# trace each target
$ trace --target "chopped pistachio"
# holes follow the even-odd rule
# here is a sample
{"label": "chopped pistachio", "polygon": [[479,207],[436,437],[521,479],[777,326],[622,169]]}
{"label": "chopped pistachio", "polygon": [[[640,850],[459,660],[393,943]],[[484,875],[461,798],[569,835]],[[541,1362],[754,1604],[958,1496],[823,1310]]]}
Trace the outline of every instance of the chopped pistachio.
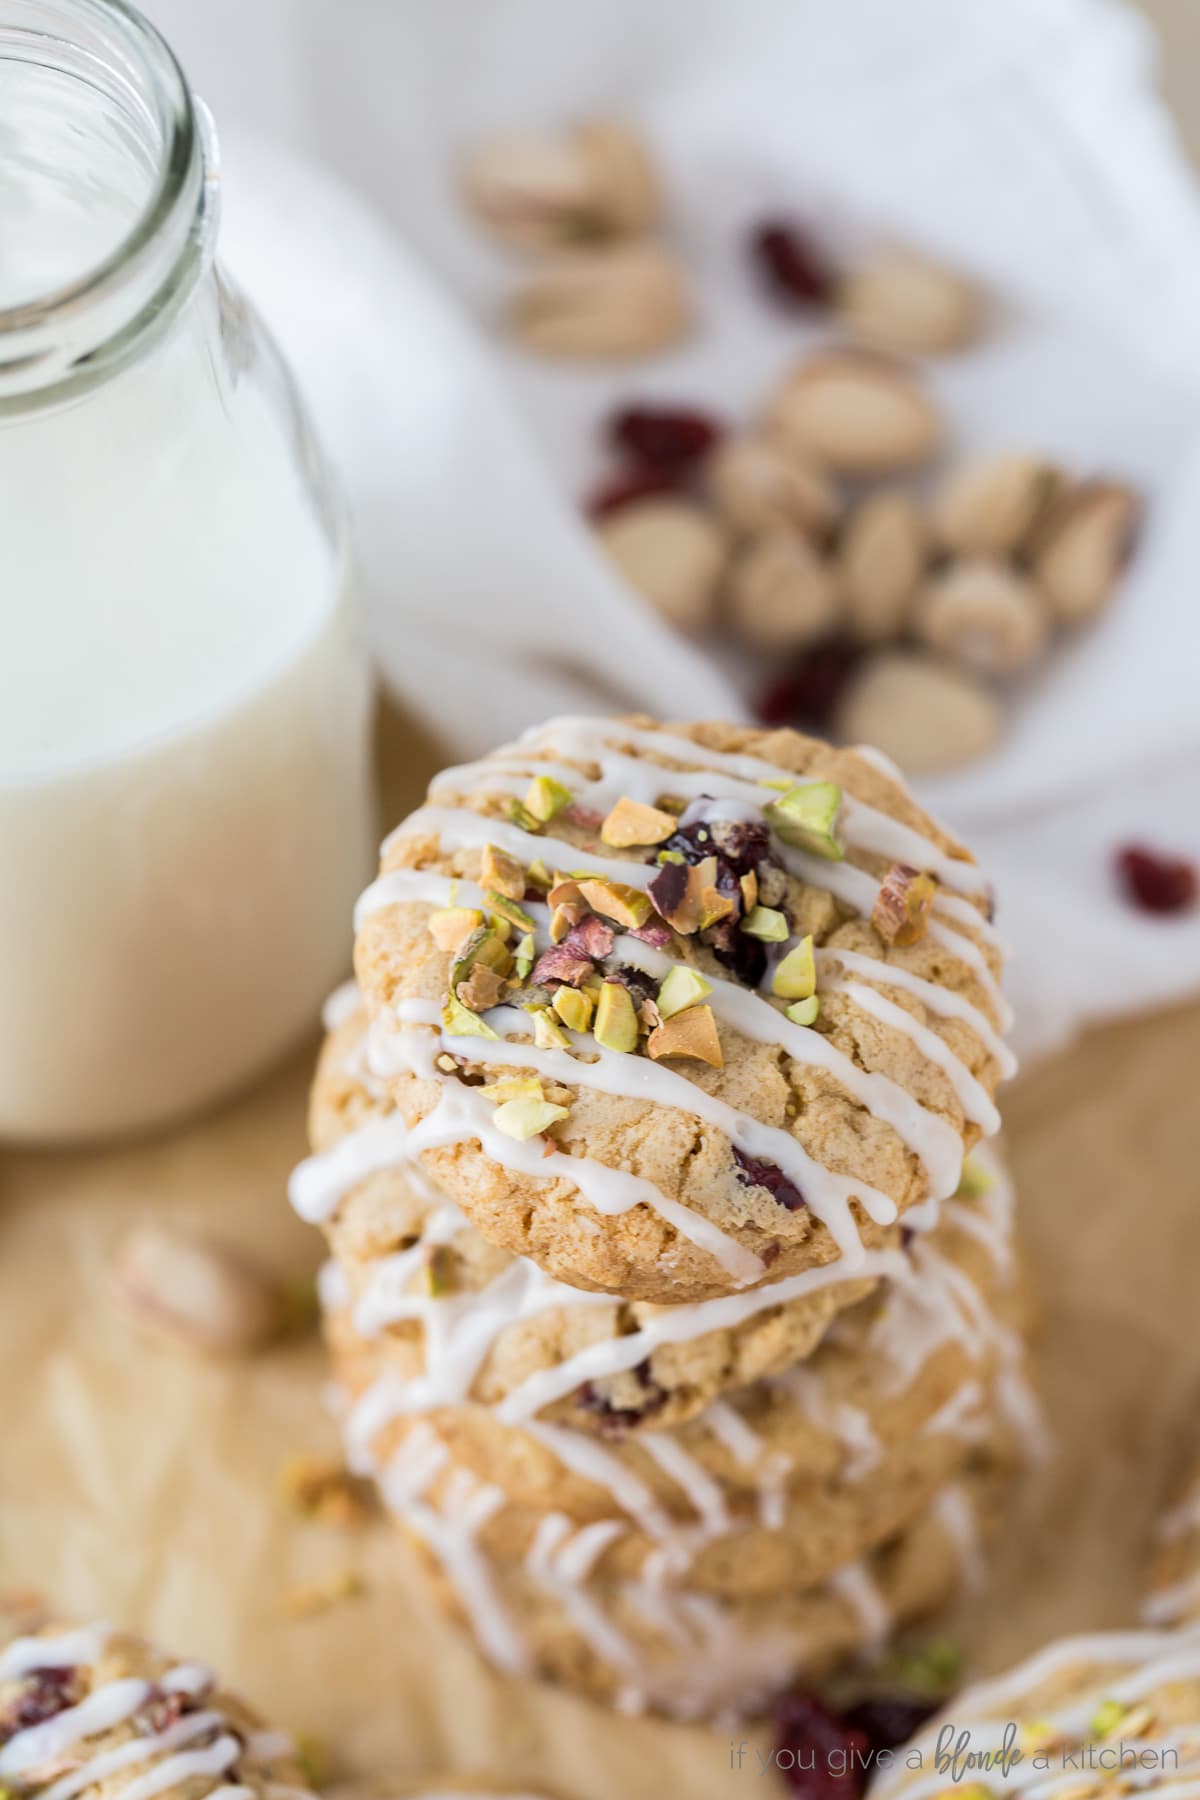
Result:
{"label": "chopped pistachio", "polygon": [[487,844],[482,854],[480,883],[486,889],[490,889],[514,901],[519,901],[524,898],[527,884],[526,871],[518,859],[497,846]]}
{"label": "chopped pistachio", "polygon": [[759,887],[757,873],[752,869],[739,878],[739,885],[741,890],[743,911],[747,915],[753,912],[759,900]]}
{"label": "chopped pistachio", "polygon": [[775,969],[771,989],[776,996],[790,1001],[805,1000],[816,992],[816,974],[812,934],[804,938],[786,954]]}
{"label": "chopped pistachio", "polygon": [[646,1046],[651,1059],[688,1058],[701,1061],[715,1068],[724,1067],[724,1058],[712,1009],[706,1005],[693,1005],[667,1020],[652,1033]]}
{"label": "chopped pistachio", "polygon": [[596,999],[591,993],[562,985],[556,992],[552,1001],[553,1010],[569,1029],[581,1032],[588,1031],[596,1005]]}
{"label": "chopped pistachio", "polygon": [[427,1269],[427,1283],[429,1296],[435,1298],[441,1297],[448,1292],[451,1285],[452,1255],[448,1246],[440,1245],[431,1247]]}
{"label": "chopped pistachio", "polygon": [[956,1197],[969,1198],[978,1198],[990,1192],[994,1184],[991,1175],[974,1157],[968,1156],[964,1160],[959,1184],[956,1193]]}
{"label": "chopped pistachio", "polygon": [[759,781],[757,785],[782,792],[786,792],[795,785],[794,778],[782,776],[777,778],[764,778]]}
{"label": "chopped pistachio", "polygon": [[519,939],[514,958],[514,971],[519,982],[523,983],[527,980],[536,959],[536,948],[532,933],[526,933]]}
{"label": "chopped pistachio", "polygon": [[678,865],[685,864],[687,859],[681,851],[661,850],[658,854],[657,860],[661,865],[674,864]]}
{"label": "chopped pistachio", "polygon": [[770,826],[784,842],[829,860],[841,860],[845,851],[835,832],[842,799],[842,789],[832,782],[814,782],[788,788],[779,800],[768,804],[764,809],[764,817]]}
{"label": "chopped pistachio", "polygon": [[570,1041],[547,1007],[533,1010],[535,1045],[540,1048],[551,1048],[570,1049]]}
{"label": "chopped pistachio", "polygon": [[455,1059],[447,1053],[440,1053],[436,1059],[436,1065],[438,1069],[447,1074],[456,1074],[459,1066]]}
{"label": "chopped pistachio", "polygon": [[698,971],[683,965],[677,965],[670,970],[660,987],[657,998],[657,1005],[661,1020],[665,1020],[699,1003],[712,991],[711,985]]}
{"label": "chopped pistachio", "polygon": [[457,954],[484,922],[483,913],[477,909],[450,906],[434,912],[428,922],[428,931],[440,949],[451,954]]}
{"label": "chopped pistachio", "polygon": [[512,1075],[503,1077],[476,1090],[480,1094],[499,1103],[514,1099],[532,1098],[537,1099],[544,1098],[541,1082],[537,1077]]}
{"label": "chopped pistachio", "polygon": [[790,927],[786,914],[778,910],[757,904],[742,922],[740,928],[743,933],[766,942],[785,942],[790,934]]}
{"label": "chopped pistachio", "polygon": [[453,1036],[477,1036],[494,1040],[498,1034],[477,1014],[465,1007],[454,995],[449,995],[443,1004],[442,1017],[445,1028]]}
{"label": "chopped pistachio", "polygon": [[548,890],[553,884],[553,876],[544,861],[539,858],[530,865],[526,872],[527,884],[533,886],[542,891]]}
{"label": "chopped pistachio", "polygon": [[920,941],[926,935],[929,914],[937,891],[937,882],[930,874],[918,871],[903,863],[897,862],[891,866],[882,882],[872,911],[871,922],[886,944],[898,947],[908,947]]}
{"label": "chopped pistachio", "polygon": [[909,1688],[933,1692],[946,1689],[953,1685],[961,1673],[963,1658],[962,1648],[951,1639],[940,1638],[912,1651],[898,1655],[894,1660],[895,1673],[900,1682]]}
{"label": "chopped pistachio", "polygon": [[579,881],[579,889],[582,897],[595,912],[629,930],[637,929],[646,923],[651,913],[651,900],[643,891],[621,883],[593,878]]}
{"label": "chopped pistachio", "polygon": [[1089,1733],[1093,1738],[1106,1739],[1120,1726],[1129,1709],[1124,1703],[1115,1699],[1108,1699],[1101,1704],[1089,1722]]}
{"label": "chopped pistachio", "polygon": [[525,1141],[544,1132],[552,1125],[568,1117],[568,1108],[542,1099],[512,1099],[498,1107],[493,1117],[494,1125],[505,1134],[519,1141]]}
{"label": "chopped pistachio", "polygon": [[705,930],[734,911],[734,899],[719,892],[716,885],[719,873],[718,861],[714,854],[676,874],[671,865],[665,866],[651,883],[650,894],[655,908],[667,924],[685,936]]}
{"label": "chopped pistachio", "polygon": [[793,1003],[786,1008],[786,1016],[792,1022],[801,1026],[810,1026],[814,1024],[819,1012],[819,997],[815,993],[807,998]]}
{"label": "chopped pistachio", "polygon": [[601,838],[605,844],[618,848],[645,847],[659,844],[676,830],[679,820],[670,813],[623,796],[611,810],[601,826]]}
{"label": "chopped pistachio", "polygon": [[523,801],[524,808],[541,824],[547,824],[572,801],[573,796],[567,788],[553,778],[546,776],[538,776],[532,781]]}
{"label": "chopped pistachio", "polygon": [[631,1053],[637,1049],[639,1033],[637,1013],[628,990],[619,983],[610,981],[603,984],[598,1000],[594,1029],[595,1038],[602,1047],[622,1053]]}
{"label": "chopped pistachio", "polygon": [[481,965],[502,978],[511,973],[513,960],[499,932],[481,924],[462,946],[451,971],[451,986],[455,989],[475,965]]}
{"label": "chopped pistachio", "polygon": [[522,802],[514,798],[510,800],[506,810],[508,819],[521,830],[534,834],[540,832],[543,822]]}
{"label": "chopped pistachio", "polygon": [[477,963],[471,966],[465,978],[454,985],[453,992],[458,1001],[468,1010],[479,1013],[485,1012],[500,1004],[505,995],[507,982],[490,967],[482,963]]}
{"label": "chopped pistachio", "polygon": [[486,896],[489,909],[498,918],[521,931],[528,932],[534,930],[534,920],[515,901],[505,896],[496,890],[488,890]]}
{"label": "chopped pistachio", "polygon": [[1050,1749],[1060,1741],[1060,1731],[1051,1721],[1039,1719],[1022,1724],[1018,1739],[1018,1747],[1026,1756],[1032,1756]]}

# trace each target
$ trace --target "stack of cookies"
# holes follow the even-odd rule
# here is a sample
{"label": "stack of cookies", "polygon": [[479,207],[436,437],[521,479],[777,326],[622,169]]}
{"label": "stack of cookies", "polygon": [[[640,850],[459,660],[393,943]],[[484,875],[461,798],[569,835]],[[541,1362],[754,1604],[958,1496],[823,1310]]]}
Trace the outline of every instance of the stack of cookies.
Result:
{"label": "stack of cookies", "polygon": [[972,1579],[1005,1476],[1039,1429],[1027,1387],[1009,1186],[993,1155],[975,1145],[999,1126],[993,1092],[1011,1068],[989,891],[969,853],[923,813],[886,760],[782,731],[577,719],[557,721],[478,764],[448,771],[384,847],[382,874],[359,904],[356,987],[333,1003],[310,1114],[314,1155],[295,1172],[291,1198],[331,1244],[323,1296],[353,1465],[374,1472],[437,1597],[503,1669],[544,1674],[633,1709],[693,1717],[757,1707],[785,1685],[881,1647]]}

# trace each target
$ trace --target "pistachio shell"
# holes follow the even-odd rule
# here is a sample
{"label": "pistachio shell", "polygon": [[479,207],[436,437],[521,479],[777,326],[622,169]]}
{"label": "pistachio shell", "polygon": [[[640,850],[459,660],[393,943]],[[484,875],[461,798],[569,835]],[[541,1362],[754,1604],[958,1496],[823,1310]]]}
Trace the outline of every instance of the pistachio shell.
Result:
{"label": "pistachio shell", "polygon": [[984,314],[983,295],[970,281],[935,261],[908,250],[889,248],[844,278],[835,297],[835,313],[841,325],[851,334],[883,349],[918,355],[942,353],[963,348],[978,337]]}
{"label": "pistachio shell", "polygon": [[594,120],[558,137],[529,135],[492,140],[479,145],[464,162],[462,178],[465,197],[476,217],[504,242],[527,251],[644,230],[654,223],[660,211],[660,190],[652,160],[642,140],[619,121]]}
{"label": "pistachio shell", "polygon": [[922,773],[953,768],[986,754],[999,740],[1003,719],[998,701],[977,678],[924,652],[883,651],[871,659],[849,685],[836,714],[837,735],[844,740],[871,744],[895,760],[908,773]]}
{"label": "pistachio shell", "polygon": [[603,520],[596,531],[600,542],[629,584],[674,626],[683,631],[700,632],[710,628],[714,619],[718,588],[724,572],[728,550],[727,539],[719,524],[697,505],[679,497],[657,497],[630,504]]}
{"label": "pistachio shell", "polygon": [[778,388],[769,408],[769,421],[788,444],[835,470],[854,475],[871,475],[919,467],[937,451],[943,435],[943,420],[914,372],[901,362],[863,350],[846,348],[827,351],[802,364]]}
{"label": "pistachio shell", "polygon": [[956,554],[1016,555],[1024,548],[1046,511],[1063,489],[1063,476],[1049,461],[1027,454],[1009,453],[969,461],[950,472],[935,495],[930,515],[939,544]]}
{"label": "pistachio shell", "polygon": [[730,576],[727,605],[730,626],[740,640],[752,648],[768,653],[798,649],[827,635],[837,618],[837,594],[830,568],[801,534],[776,529],[749,543],[737,558]]}
{"label": "pistachio shell", "polygon": [[882,491],[864,500],[847,519],[838,547],[838,563],[845,614],[852,633],[864,642],[881,642],[900,635],[926,563],[926,531],[920,510],[907,494],[897,491]]}
{"label": "pistachio shell", "polygon": [[812,458],[763,431],[727,439],[716,447],[707,466],[708,492],[715,506],[734,529],[753,536],[778,528],[794,530],[818,540],[828,536],[840,513],[840,501],[835,485]]}
{"label": "pistachio shell", "polygon": [[1131,555],[1141,515],[1141,498],[1131,489],[1118,483],[1097,481],[1083,484],[1051,510],[1037,536],[1033,556],[1033,568],[1036,579],[1048,597],[1054,617],[1061,625],[1076,626],[1097,615],[1108,601]]}
{"label": "pistachio shell", "polygon": [[1031,664],[1046,648],[1050,626],[1047,605],[1033,582],[1010,565],[978,557],[955,562],[930,581],[919,598],[913,615],[916,633],[933,648],[984,675],[1011,676]]}
{"label": "pistachio shell", "polygon": [[687,336],[692,326],[692,305],[683,266],[665,246],[641,241],[613,247],[564,253],[539,265],[510,299],[507,316],[510,330],[527,349],[546,356],[591,360],[625,359],[661,350]]}

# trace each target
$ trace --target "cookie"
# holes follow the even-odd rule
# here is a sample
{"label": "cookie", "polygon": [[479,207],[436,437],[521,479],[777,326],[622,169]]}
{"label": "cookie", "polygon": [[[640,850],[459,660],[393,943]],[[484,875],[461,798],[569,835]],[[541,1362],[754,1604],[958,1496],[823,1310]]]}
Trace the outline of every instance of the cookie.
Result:
{"label": "cookie", "polygon": [[1142,1612],[1146,1622],[1153,1625],[1200,1624],[1200,1467],[1198,1463],[1177,1487],[1169,1507],[1159,1523],[1157,1546],[1150,1577],[1150,1590]]}
{"label": "cookie", "polygon": [[419,1495],[396,1496],[396,1510],[438,1606],[472,1631],[485,1657],[509,1674],[542,1676],[608,1700],[629,1713],[653,1711],[688,1720],[753,1713],[797,1679],[825,1676],[858,1654],[877,1652],[900,1628],[939,1609],[965,1583],[980,1579],[983,1538],[993,1527],[1005,1485],[1003,1469],[981,1457],[964,1481],[945,1490],[914,1526],[818,1588],[728,1599],[654,1582],[598,1582],[591,1568],[605,1544],[604,1527],[573,1529],[564,1516],[548,1515],[539,1541],[525,1562],[499,1564],[480,1552],[476,1537],[488,1513],[489,1489],[465,1476],[441,1513],[423,1504]]}
{"label": "cookie", "polygon": [[872,1784],[872,1800],[922,1800],[946,1792],[951,1778],[949,1753],[958,1750],[953,1779],[973,1794],[972,1769],[988,1795],[1070,1794],[1072,1800],[1104,1800],[1104,1796],[1158,1791],[1194,1794],[1200,1781],[1200,1626],[1177,1631],[1120,1631],[1068,1638],[1051,1644],[1014,1669],[965,1691],[897,1754],[892,1767],[880,1770]]}
{"label": "cookie", "polygon": [[[317,1152],[293,1174],[290,1191],[301,1214],[325,1213],[326,1229],[360,1333],[386,1337],[410,1409],[467,1400],[523,1411],[523,1398],[542,1384],[559,1390],[537,1407],[538,1417],[606,1434],[615,1422],[642,1418],[660,1428],[692,1418],[723,1391],[786,1368],[809,1353],[839,1309],[863,1297],[877,1277],[814,1286],[806,1275],[688,1308],[663,1309],[568,1287],[484,1240],[407,1152],[408,1127],[365,1070],[362,1014],[347,1018],[331,1033],[320,1059],[310,1110],[310,1133]],[[872,1266],[902,1268],[897,1227]],[[426,1357],[426,1344],[446,1354]]]}
{"label": "cookie", "polygon": [[18,1635],[0,1636],[0,1791],[22,1795],[46,1794],[116,1800],[125,1795],[179,1796],[181,1800],[197,1800],[217,1792],[277,1800],[283,1791],[301,1800],[306,1786],[304,1773],[286,1734],[266,1730],[243,1703],[223,1690],[212,1671],[195,1662],[177,1662],[141,1639],[99,1623],[80,1628],[58,1623],[37,1623]]}
{"label": "cookie", "polygon": [[713,725],[661,727],[638,721],[559,720],[481,763],[438,777],[428,802],[385,843],[381,875],[360,902],[355,964],[372,1020],[369,1067],[395,1098],[423,1167],[489,1240],[569,1284],[665,1305],[696,1302],[804,1273],[854,1278],[888,1226],[924,1202],[956,1191],[964,1151],[998,1124],[992,1095],[1012,1063],[998,1035],[1008,1023],[986,881],[966,851],[918,808],[895,771],[871,751],[836,750],[796,733]]}

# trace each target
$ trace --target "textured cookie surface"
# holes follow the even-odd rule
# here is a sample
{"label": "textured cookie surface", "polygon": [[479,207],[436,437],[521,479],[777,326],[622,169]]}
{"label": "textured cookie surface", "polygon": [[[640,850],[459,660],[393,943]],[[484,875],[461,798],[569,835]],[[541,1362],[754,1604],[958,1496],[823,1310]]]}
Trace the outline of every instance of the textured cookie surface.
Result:
{"label": "textured cookie surface", "polygon": [[0,1791],[17,1795],[64,1792],[63,1781],[68,1778],[70,1795],[120,1800],[122,1795],[174,1795],[193,1800],[221,1791],[278,1800],[285,1794],[299,1800],[306,1782],[287,1736],[265,1729],[242,1701],[222,1690],[213,1673],[201,1664],[176,1662],[139,1638],[100,1624],[83,1627],[41,1623],[20,1633],[0,1631]]}
{"label": "textured cookie surface", "polygon": [[1196,1464],[1178,1485],[1168,1509],[1160,1522],[1157,1547],[1151,1571],[1150,1589],[1143,1612],[1147,1623],[1161,1625],[1200,1623],[1200,1464]]}
{"label": "textured cookie surface", "polygon": [[361,904],[355,964],[375,1026],[370,1063],[414,1129],[424,1166],[489,1240],[575,1285],[668,1304],[702,1299],[854,1257],[914,1204],[955,1191],[963,1149],[997,1124],[991,1095],[1009,1063],[996,1034],[1005,1022],[985,881],[964,850],[919,810],[895,774],[869,752],[839,751],[790,731],[560,720],[477,766],[447,773],[385,847],[382,874]]}
{"label": "textured cookie surface", "polygon": [[603,1582],[591,1578],[591,1561],[602,1538],[596,1527],[573,1533],[565,1524],[548,1526],[535,1554],[516,1564],[461,1553],[464,1531],[470,1541],[481,1506],[478,1491],[463,1487],[446,1516],[409,1501],[399,1511],[438,1604],[472,1631],[488,1659],[513,1673],[537,1674],[612,1701],[630,1713],[653,1710],[684,1719],[752,1712],[800,1677],[818,1677],[881,1643],[902,1626],[937,1610],[975,1572],[979,1543],[994,1526],[1004,1487],[1003,1475],[983,1459],[964,1482],[946,1490],[914,1526],[819,1588],[732,1599],[647,1582]]}
{"label": "textured cookie surface", "polygon": [[[893,1770],[881,1773],[871,1791],[882,1800],[918,1800],[945,1792],[950,1776],[947,1762],[938,1755],[939,1746],[957,1745],[965,1769],[980,1769],[988,1795],[1070,1793],[1072,1800],[1102,1800],[1102,1796],[1152,1791],[1194,1793],[1200,1780],[1200,1626],[1176,1631],[1127,1631],[1076,1637],[1053,1643],[1010,1672],[965,1691],[913,1741]],[[969,1755],[993,1761],[965,1762]]]}

